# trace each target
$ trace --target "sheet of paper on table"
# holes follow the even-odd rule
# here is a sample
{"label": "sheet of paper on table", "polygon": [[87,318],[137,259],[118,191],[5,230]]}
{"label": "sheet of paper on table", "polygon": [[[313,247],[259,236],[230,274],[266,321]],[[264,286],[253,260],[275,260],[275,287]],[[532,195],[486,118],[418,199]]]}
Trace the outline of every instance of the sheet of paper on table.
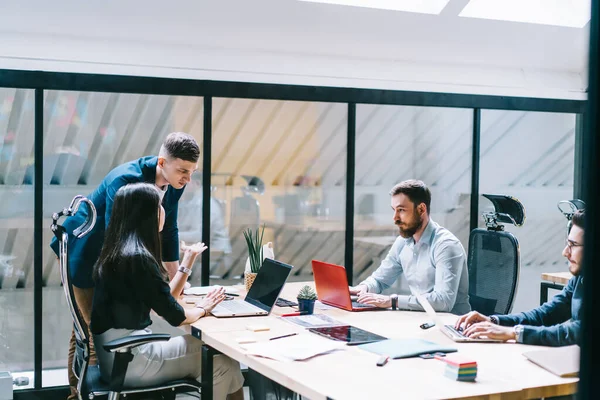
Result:
{"label": "sheet of paper on table", "polygon": [[323,327],[343,326],[348,324],[343,323],[332,318],[324,314],[309,314],[311,315],[306,315],[287,317],[279,317],[286,321],[306,328]]}
{"label": "sheet of paper on table", "polygon": [[245,344],[241,346],[247,354],[257,356],[268,358],[280,361],[288,362],[308,359],[315,356],[329,353],[333,351],[345,349],[345,343],[335,341],[320,337],[311,333],[304,333],[280,339],[263,341],[256,343]]}

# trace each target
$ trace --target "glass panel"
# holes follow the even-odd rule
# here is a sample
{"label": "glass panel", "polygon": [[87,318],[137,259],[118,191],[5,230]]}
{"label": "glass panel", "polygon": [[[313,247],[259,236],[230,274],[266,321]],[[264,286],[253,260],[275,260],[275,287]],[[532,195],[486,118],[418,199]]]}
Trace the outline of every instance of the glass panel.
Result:
{"label": "glass panel", "polygon": [[[559,200],[573,199],[575,124],[576,115],[570,114],[559,114],[530,112],[484,110],[482,114],[481,135],[480,193],[505,194],[518,198],[524,205],[527,219],[521,228],[505,224],[505,229],[515,235],[520,245],[521,268],[518,288],[512,312],[527,310],[539,305],[539,296],[541,273],[566,271],[565,259],[561,256],[566,233],[566,219],[556,207]],[[488,200],[480,197],[480,213],[494,208]],[[481,215],[478,220],[480,227],[485,227]]]}
{"label": "glass panel", "polygon": [[[34,204],[33,186],[24,181],[26,167],[33,162],[34,138],[34,90],[0,88],[0,205],[0,250],[0,371],[9,371],[15,376],[29,375],[31,386],[33,382],[34,341],[33,288],[33,246],[34,230],[33,213]],[[23,386],[14,389],[27,387]]]}
{"label": "glass panel", "polygon": [[347,104],[233,99],[214,99],[213,109],[212,178],[213,193],[211,222],[218,221],[220,243],[211,247],[211,275],[214,281],[239,283],[243,274],[248,252],[242,231],[248,228],[255,229],[260,225],[265,225],[264,242],[273,242],[275,259],[295,266],[292,274],[306,279],[312,273],[311,259],[320,259],[340,264],[344,261],[346,152],[347,122]]}
{"label": "glass panel", "polygon": [[[183,131],[193,135],[201,146],[203,126],[203,98],[90,92],[46,91],[44,102],[44,226],[49,226],[52,213],[67,206],[76,194],[88,195],[97,187],[108,172],[120,164],[148,155],[157,155],[161,144],[168,133],[174,131]],[[72,324],[65,297],[61,287],[58,265],[54,254],[48,245],[43,247],[44,301],[43,360],[44,377],[43,386],[66,385],[68,380],[66,370],[68,345]],[[200,187],[195,175],[180,202],[179,224],[182,237],[190,240],[197,237],[193,233],[201,223],[201,206],[194,200],[202,195]],[[50,243],[51,231],[47,229],[44,233],[44,243]],[[32,180],[32,176],[26,174],[25,179]]]}
{"label": "glass panel", "polygon": [[[473,109],[460,109],[367,105],[358,105],[356,127],[356,160],[354,282],[358,283],[370,275],[386,256],[398,233],[393,221],[389,192],[395,184],[408,179],[420,179],[430,188],[432,195],[430,218],[458,236],[466,251],[468,244],[470,212]],[[399,282],[391,289],[397,293],[403,293],[409,289]]]}

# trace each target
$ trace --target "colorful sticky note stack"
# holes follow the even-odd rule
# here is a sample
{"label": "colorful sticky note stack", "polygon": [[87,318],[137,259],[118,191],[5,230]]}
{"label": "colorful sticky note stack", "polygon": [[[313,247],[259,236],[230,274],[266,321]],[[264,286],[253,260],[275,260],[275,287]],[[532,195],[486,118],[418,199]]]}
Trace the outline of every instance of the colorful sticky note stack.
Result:
{"label": "colorful sticky note stack", "polygon": [[451,379],[461,381],[475,381],[477,374],[477,362],[473,360],[454,354],[450,354],[443,357],[436,356],[436,358],[445,362],[446,362],[445,376]]}

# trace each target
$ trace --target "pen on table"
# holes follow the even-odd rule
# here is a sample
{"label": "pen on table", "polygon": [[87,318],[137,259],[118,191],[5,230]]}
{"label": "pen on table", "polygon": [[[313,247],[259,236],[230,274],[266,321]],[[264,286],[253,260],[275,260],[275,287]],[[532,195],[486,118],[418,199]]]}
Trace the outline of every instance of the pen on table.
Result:
{"label": "pen on table", "polygon": [[296,335],[298,335],[298,333],[290,333],[292,334],[288,334],[280,336],[270,338],[269,340],[274,340],[288,337]]}
{"label": "pen on table", "polygon": [[377,362],[376,365],[381,367],[385,365],[389,360],[389,356],[384,355],[380,357]]}
{"label": "pen on table", "polygon": [[295,316],[306,315],[309,313],[303,312],[293,312],[295,313],[282,314],[281,317],[286,317]]}

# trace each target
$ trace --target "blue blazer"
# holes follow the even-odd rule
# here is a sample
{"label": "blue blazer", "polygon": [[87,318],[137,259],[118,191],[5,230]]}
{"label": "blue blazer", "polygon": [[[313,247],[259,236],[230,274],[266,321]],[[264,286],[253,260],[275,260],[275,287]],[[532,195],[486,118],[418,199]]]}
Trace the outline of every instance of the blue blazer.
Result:
{"label": "blue blazer", "polygon": [[581,321],[581,308],[583,296],[583,276],[578,276],[570,279],[565,288],[550,301],[531,311],[515,314],[497,316],[500,325],[509,326],[524,325],[523,336],[523,344],[551,346],[563,346],[579,344]]}
{"label": "blue blazer", "polygon": [[[148,156],[118,166],[108,173],[96,190],[87,197],[96,205],[97,219],[93,230],[81,239],[77,239],[72,235],[72,231],[83,223],[89,211],[88,207],[83,203],[76,215],[66,219],[63,225],[69,234],[68,251],[69,266],[73,285],[80,288],[90,288],[94,287],[92,275],[94,266],[99,257],[103,244],[105,231],[109,223],[115,194],[119,188],[127,184],[140,182],[155,183],[158,156]],[[165,224],[161,234],[162,250],[162,257],[165,262],[179,260],[179,239],[177,222],[178,202],[185,188],[176,189],[169,185],[163,199],[163,206],[165,210]],[[54,236],[50,245],[58,256],[58,242]]]}

